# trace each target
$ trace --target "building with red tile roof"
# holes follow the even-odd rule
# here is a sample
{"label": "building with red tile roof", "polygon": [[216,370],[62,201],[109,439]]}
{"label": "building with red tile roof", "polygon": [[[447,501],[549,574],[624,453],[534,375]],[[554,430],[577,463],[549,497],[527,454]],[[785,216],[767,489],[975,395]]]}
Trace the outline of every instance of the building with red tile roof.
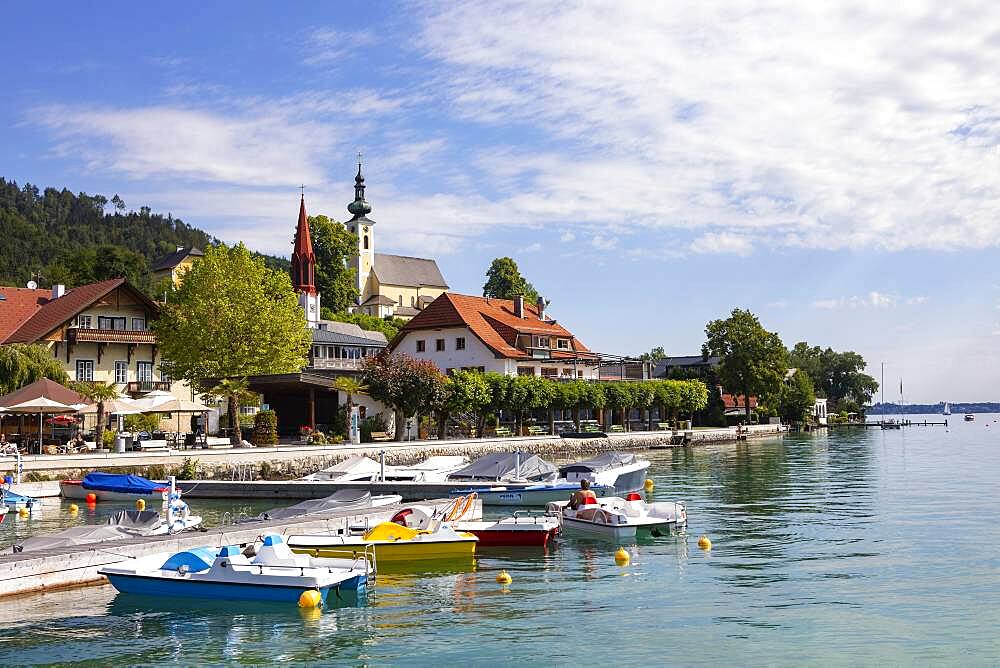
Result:
{"label": "building with red tile roof", "polygon": [[432,361],[445,372],[457,369],[470,369],[499,372],[508,375],[534,375],[565,378],[596,378],[598,357],[567,329],[546,313],[544,301],[527,305],[523,299],[506,300],[450,293],[443,293],[421,311],[403,327],[391,346],[392,350]]}

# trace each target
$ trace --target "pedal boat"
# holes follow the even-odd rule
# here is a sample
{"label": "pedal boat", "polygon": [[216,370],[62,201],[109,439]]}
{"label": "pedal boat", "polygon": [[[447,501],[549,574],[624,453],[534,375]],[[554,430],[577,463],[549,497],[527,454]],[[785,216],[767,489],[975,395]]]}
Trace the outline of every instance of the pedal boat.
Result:
{"label": "pedal boat", "polygon": [[[466,498],[458,498],[452,507],[444,510],[439,518],[456,531],[470,533],[479,539],[478,547],[545,547],[550,539],[554,538],[559,532],[559,520],[555,517],[544,515],[531,515],[515,512],[513,516],[495,520],[475,520],[467,516],[472,514],[464,511],[469,505],[462,503]],[[393,516],[391,521],[414,529],[427,529],[435,520],[435,514],[432,508],[422,505],[413,505],[402,509]]]}
{"label": "pedal boat", "polygon": [[279,535],[268,535],[263,538],[263,544],[253,559],[249,559],[235,546],[224,546],[217,553],[208,548],[196,548],[174,554],[165,559],[162,554],[142,558],[127,565],[103,567],[99,570],[119,592],[157,596],[297,603],[302,593],[308,590],[318,591],[324,604],[330,590],[364,593],[374,571],[364,553],[357,559],[316,561],[307,556],[293,554]]}
{"label": "pedal boat", "polygon": [[470,559],[474,557],[478,539],[473,534],[456,531],[449,526],[439,523],[431,529],[415,529],[391,522],[383,522],[373,527],[360,536],[342,535],[292,535],[288,537],[288,546],[296,553],[329,558],[353,558],[362,554],[368,548],[373,548],[377,563],[390,562],[443,559]]}
{"label": "pedal boat", "polygon": [[549,513],[560,518],[562,530],[601,535],[617,539],[630,538],[635,537],[639,532],[648,533],[657,533],[660,528],[680,527],[686,525],[686,509],[683,502],[666,502],[646,503],[638,493],[630,493],[625,498],[611,497],[588,499],[576,509],[572,509],[566,501],[550,503],[547,508]]}

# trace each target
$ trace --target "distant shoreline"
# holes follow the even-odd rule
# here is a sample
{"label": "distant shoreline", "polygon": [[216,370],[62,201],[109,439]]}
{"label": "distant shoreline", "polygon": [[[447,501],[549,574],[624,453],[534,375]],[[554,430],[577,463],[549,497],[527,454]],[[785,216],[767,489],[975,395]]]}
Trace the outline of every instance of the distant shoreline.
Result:
{"label": "distant shoreline", "polygon": [[[902,405],[893,403],[877,404],[870,407],[864,412],[869,415],[914,414],[943,414],[944,402],[934,404],[908,404]],[[952,415],[959,414],[1000,413],[1000,402],[967,402],[965,403],[949,403]]]}

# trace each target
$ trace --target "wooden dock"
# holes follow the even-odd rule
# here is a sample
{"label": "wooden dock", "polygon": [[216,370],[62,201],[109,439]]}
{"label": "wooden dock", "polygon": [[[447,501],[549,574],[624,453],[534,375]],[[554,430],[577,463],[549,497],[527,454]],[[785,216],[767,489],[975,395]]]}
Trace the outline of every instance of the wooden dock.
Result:
{"label": "wooden dock", "polygon": [[925,420],[914,421],[908,420],[896,420],[898,421],[887,420],[874,422],[854,423],[850,423],[839,425],[831,425],[834,426],[853,426],[892,429],[904,427],[912,427],[919,426],[923,427],[934,426],[943,426],[947,427],[949,424],[947,419],[940,422]]}

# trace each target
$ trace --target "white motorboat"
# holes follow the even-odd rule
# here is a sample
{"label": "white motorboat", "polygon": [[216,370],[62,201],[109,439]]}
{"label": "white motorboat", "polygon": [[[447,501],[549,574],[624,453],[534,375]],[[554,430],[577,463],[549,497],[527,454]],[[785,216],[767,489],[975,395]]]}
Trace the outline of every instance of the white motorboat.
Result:
{"label": "white motorboat", "polygon": [[559,470],[560,477],[571,484],[586,480],[593,486],[614,488],[618,494],[622,494],[643,489],[650,462],[631,453],[607,452],[590,459],[563,466]]}
{"label": "white motorboat", "polygon": [[631,493],[624,497],[609,497],[594,499],[588,499],[576,509],[570,508],[568,501],[552,502],[546,508],[550,514],[560,517],[563,530],[595,534],[618,539],[635,537],[638,532],[658,534],[660,529],[669,529],[686,525],[686,509],[683,502],[662,502],[646,503],[638,493]]}
{"label": "white motorboat", "polygon": [[[453,498],[472,494],[476,494],[485,506],[545,507],[550,502],[568,500],[573,493],[580,490],[580,483],[570,483],[563,481],[557,481],[517,487],[504,485],[451,490],[448,495]],[[594,485],[590,487],[596,494],[613,495],[616,491],[614,487]]]}
{"label": "white motorboat", "polygon": [[297,602],[304,591],[315,589],[324,603],[330,589],[364,592],[373,573],[371,562],[364,553],[356,558],[320,561],[293,554],[279,535],[266,535],[256,555],[251,560],[235,546],[224,546],[217,553],[211,548],[196,548],[177,553],[165,558],[164,554],[141,558],[122,566],[105,567],[98,571],[120,592],[149,595],[239,600]]}
{"label": "white motorboat", "polygon": [[444,482],[451,473],[465,467],[469,462],[468,458],[463,456],[433,456],[417,464],[402,466],[384,465],[367,457],[356,455],[338,464],[301,478],[302,481],[371,482],[385,481],[392,482]]}

